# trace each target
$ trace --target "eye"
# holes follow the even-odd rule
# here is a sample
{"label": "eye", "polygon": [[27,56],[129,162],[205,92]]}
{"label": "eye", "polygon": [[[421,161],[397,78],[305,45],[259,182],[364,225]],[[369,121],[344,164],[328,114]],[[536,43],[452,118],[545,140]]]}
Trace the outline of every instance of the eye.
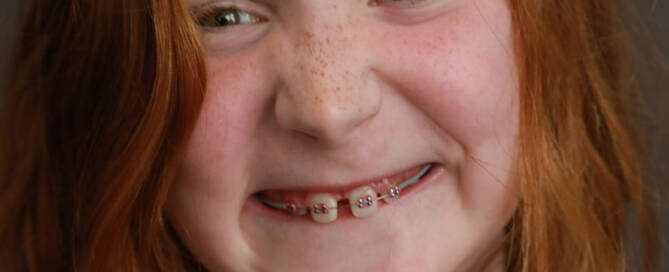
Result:
{"label": "eye", "polygon": [[208,54],[221,56],[235,53],[252,45],[258,41],[269,31],[271,23],[272,13],[265,5],[249,0],[220,1],[208,0],[212,1],[199,6],[191,6],[192,19],[199,29],[199,38],[205,50]]}
{"label": "eye", "polygon": [[209,28],[228,27],[241,24],[247,24],[260,23],[266,21],[266,19],[244,11],[234,7],[213,7],[195,15],[197,24],[204,28]]}
{"label": "eye", "polygon": [[374,12],[373,13],[379,18],[384,21],[392,24],[405,25],[412,25],[427,22],[447,14],[468,2],[460,0],[369,0],[368,4]]}
{"label": "eye", "polygon": [[428,0],[370,0],[368,4],[373,6],[382,5],[386,5],[405,6],[415,6],[422,3],[430,1]]}

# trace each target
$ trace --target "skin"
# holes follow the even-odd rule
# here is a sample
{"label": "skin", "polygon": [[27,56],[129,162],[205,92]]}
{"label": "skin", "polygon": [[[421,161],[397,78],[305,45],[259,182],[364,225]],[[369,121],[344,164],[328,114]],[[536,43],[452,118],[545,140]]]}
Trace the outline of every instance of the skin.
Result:
{"label": "skin", "polygon": [[[412,6],[409,2],[390,2],[374,5],[358,0],[329,1],[311,0],[220,1],[221,5],[235,2],[241,10],[264,17],[264,22],[217,29],[203,29],[201,34],[209,76],[206,98],[178,178],[170,191],[166,213],[182,241],[200,263],[212,271],[469,271],[480,269],[485,258],[499,245],[505,226],[516,209],[518,189],[511,172],[518,129],[518,99],[509,8],[505,0],[429,0]],[[431,179],[418,185],[392,205],[381,204],[377,213],[361,219],[343,215],[332,223],[318,224],[305,217],[293,217],[262,207],[252,195],[261,190],[299,188],[316,192],[346,186],[353,182],[388,175],[429,161],[439,164]],[[503,252],[499,252],[486,270],[503,271]],[[188,5],[197,11],[206,0],[189,0]]]}

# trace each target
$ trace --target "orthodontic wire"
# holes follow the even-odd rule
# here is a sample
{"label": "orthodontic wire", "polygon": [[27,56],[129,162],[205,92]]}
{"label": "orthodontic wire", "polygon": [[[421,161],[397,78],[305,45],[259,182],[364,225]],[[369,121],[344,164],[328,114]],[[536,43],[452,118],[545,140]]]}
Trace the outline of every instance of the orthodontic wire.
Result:
{"label": "orthodontic wire", "polygon": [[[398,184],[397,186],[400,190],[401,191],[405,188],[415,183],[427,173],[432,166],[432,163],[428,163],[421,168],[418,173],[417,173],[406,180]],[[377,198],[379,200],[389,197],[389,196],[386,192],[385,194]]]}
{"label": "orthodontic wire", "polygon": [[[428,163],[423,166],[416,174],[396,185],[401,191],[405,188],[415,183],[427,173],[432,166],[432,163]],[[259,195],[259,200],[264,204],[270,207],[280,210],[287,210],[286,205],[287,203],[283,202],[275,201],[267,199],[261,195]],[[291,212],[297,215],[304,215],[311,208],[302,206],[296,206],[296,210]],[[344,204],[340,206],[330,207],[328,208],[330,209],[345,208],[351,206],[348,204]],[[380,196],[374,199],[376,200],[381,200],[389,197],[388,193],[386,193]]]}

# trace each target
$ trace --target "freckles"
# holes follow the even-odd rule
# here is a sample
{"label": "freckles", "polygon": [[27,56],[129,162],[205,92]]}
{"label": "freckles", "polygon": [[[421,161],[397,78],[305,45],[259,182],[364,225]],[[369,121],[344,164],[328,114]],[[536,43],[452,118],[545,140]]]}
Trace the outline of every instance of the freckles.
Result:
{"label": "freckles", "polygon": [[355,34],[345,33],[343,24],[330,25],[322,24],[316,30],[306,31],[295,41],[292,47],[296,60],[292,66],[296,79],[304,82],[304,89],[299,92],[311,92],[313,98],[311,102],[316,105],[324,103],[330,103],[340,109],[345,109],[348,105],[347,101],[354,99],[352,92],[343,90],[353,90],[353,83],[357,79],[353,77],[356,73],[352,72],[344,60],[346,55],[352,48],[351,41],[355,39]]}
{"label": "freckles", "polygon": [[323,99],[319,96],[318,95],[314,96],[314,98],[313,103],[317,105],[321,104],[323,103]]}

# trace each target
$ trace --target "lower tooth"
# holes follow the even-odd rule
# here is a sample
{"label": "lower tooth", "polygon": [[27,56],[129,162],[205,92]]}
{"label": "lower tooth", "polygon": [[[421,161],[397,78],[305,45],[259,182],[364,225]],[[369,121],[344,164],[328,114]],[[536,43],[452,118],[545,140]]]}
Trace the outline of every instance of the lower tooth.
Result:
{"label": "lower tooth", "polygon": [[376,193],[371,187],[367,186],[362,186],[364,187],[359,187],[347,193],[347,196],[353,215],[357,217],[364,217],[376,212],[378,207]]}
{"label": "lower tooth", "polygon": [[315,194],[310,196],[309,201],[310,205],[309,209],[313,220],[320,223],[327,223],[333,221],[337,218],[337,202],[333,196],[329,194],[325,193]]}

